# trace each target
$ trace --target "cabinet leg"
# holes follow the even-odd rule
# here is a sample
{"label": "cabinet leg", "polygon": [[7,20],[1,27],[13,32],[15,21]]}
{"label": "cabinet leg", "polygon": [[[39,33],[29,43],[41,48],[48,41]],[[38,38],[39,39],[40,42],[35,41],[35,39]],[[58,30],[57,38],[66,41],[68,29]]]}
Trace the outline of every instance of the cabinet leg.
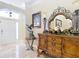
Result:
{"label": "cabinet leg", "polygon": [[38,53],[37,57],[41,56],[40,55],[39,49],[37,49],[37,53]]}
{"label": "cabinet leg", "polygon": [[40,49],[37,50],[38,54],[37,57],[39,57],[43,52],[43,50],[38,50]]}

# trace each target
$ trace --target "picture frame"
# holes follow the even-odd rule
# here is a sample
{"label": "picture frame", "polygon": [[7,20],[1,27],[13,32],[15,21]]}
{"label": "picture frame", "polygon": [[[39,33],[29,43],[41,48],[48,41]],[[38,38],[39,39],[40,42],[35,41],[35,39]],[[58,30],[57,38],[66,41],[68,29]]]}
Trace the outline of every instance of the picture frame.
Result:
{"label": "picture frame", "polygon": [[33,27],[41,28],[41,12],[36,13],[32,14],[32,21]]}
{"label": "picture frame", "polygon": [[62,21],[60,19],[56,19],[56,27],[62,27]]}

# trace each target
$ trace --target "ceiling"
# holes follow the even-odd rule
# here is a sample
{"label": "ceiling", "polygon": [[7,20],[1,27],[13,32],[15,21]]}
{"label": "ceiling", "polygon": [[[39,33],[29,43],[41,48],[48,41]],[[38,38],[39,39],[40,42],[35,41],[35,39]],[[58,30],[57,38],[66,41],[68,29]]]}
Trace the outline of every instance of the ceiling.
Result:
{"label": "ceiling", "polygon": [[37,1],[38,0],[0,0],[0,9],[8,9],[12,10],[16,12],[24,12],[25,14],[26,5],[30,5]]}
{"label": "ceiling", "polygon": [[[25,10],[26,8],[26,6],[35,4],[36,3],[40,2],[41,3],[40,1],[46,1],[44,0],[0,0],[0,9],[4,8],[8,8],[13,9],[11,8],[16,9],[18,10],[16,11],[21,10]],[[71,2],[77,1],[75,0],[68,0]],[[65,1],[67,0],[58,0],[61,2]],[[45,0],[48,1],[52,1],[50,0]]]}
{"label": "ceiling", "polygon": [[0,0],[2,2],[13,5],[20,8],[25,9],[25,6],[29,4],[29,5],[34,3],[35,2],[39,0]]}

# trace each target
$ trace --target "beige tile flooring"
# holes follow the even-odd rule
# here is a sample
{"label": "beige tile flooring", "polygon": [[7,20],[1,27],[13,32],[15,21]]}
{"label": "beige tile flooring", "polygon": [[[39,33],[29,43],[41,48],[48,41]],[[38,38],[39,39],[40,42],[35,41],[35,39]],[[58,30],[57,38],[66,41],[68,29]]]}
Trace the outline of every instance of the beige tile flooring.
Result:
{"label": "beige tile flooring", "polygon": [[[17,42],[9,43],[5,44],[7,43],[3,44],[0,44],[0,58],[43,58],[45,56],[41,55],[40,57],[37,57],[37,47],[36,49],[37,45],[37,40],[35,40],[34,45],[34,51],[30,50],[27,50],[28,46],[26,42],[26,45],[25,42],[22,40],[18,40]],[[1,43],[1,42],[0,41],[0,43]]]}

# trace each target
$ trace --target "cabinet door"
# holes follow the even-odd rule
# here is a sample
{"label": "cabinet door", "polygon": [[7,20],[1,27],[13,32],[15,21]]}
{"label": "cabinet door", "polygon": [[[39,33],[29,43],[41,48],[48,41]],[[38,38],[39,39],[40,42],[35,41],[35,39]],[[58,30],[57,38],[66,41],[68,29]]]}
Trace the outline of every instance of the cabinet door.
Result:
{"label": "cabinet door", "polygon": [[49,55],[54,56],[54,52],[53,51],[55,50],[53,50],[55,46],[53,45],[55,45],[54,40],[52,37],[53,36],[48,36],[48,44],[47,51]]}
{"label": "cabinet door", "polygon": [[55,41],[55,45],[54,50],[55,54],[57,57],[61,57],[61,47],[62,49],[61,41],[61,37],[59,37],[55,36],[54,39],[55,39],[54,43]]}
{"label": "cabinet door", "polygon": [[42,34],[39,34],[39,48],[43,50],[46,50],[47,43],[46,40],[46,35]]}
{"label": "cabinet door", "polygon": [[75,38],[77,39],[73,38],[71,38],[67,37],[69,38],[64,38],[64,42],[63,53],[63,57],[76,57],[74,58],[79,57],[79,43],[78,45],[79,41],[76,40],[79,40],[79,39]]}
{"label": "cabinet door", "polygon": [[58,37],[53,36],[49,36],[48,39],[48,54],[55,57],[61,57],[61,39]]}

